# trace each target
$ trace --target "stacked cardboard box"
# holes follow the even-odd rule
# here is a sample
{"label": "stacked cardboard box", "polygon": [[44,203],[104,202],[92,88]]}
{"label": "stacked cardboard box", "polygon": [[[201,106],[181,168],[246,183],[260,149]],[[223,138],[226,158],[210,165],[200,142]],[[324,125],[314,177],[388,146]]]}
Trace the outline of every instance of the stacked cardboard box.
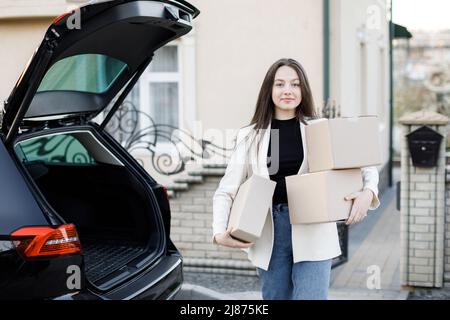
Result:
{"label": "stacked cardboard box", "polygon": [[310,122],[305,128],[309,173],[305,174],[286,177],[286,183],[291,224],[305,224],[329,222],[348,219],[353,201],[346,201],[344,197],[354,192],[362,190],[363,186],[361,167],[380,165],[381,161],[381,150],[378,131],[378,120],[376,116],[365,116],[363,117],[327,119],[321,119]]}

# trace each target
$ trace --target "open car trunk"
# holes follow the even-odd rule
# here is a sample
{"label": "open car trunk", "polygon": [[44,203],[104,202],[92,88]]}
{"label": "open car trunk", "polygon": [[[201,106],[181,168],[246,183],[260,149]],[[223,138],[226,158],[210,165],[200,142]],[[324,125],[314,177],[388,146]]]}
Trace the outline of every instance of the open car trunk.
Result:
{"label": "open car trunk", "polygon": [[[149,187],[144,185],[134,176],[126,166],[115,163],[101,163],[95,160],[94,155],[98,156],[103,154],[103,161],[111,156],[105,156],[106,149],[88,132],[37,138],[19,144],[24,166],[31,176],[47,201],[66,223],[73,223],[78,231],[85,260],[85,268],[87,279],[98,288],[107,288],[133,274],[142,265],[149,261],[159,251],[161,230],[157,230],[158,226],[154,207],[147,191]],[[88,154],[83,159],[91,159],[85,163],[72,163],[60,155],[48,155],[44,160],[36,159],[35,152],[32,156],[28,150],[33,150],[33,145],[52,145],[59,140],[65,140],[67,145],[72,145],[81,150],[81,154]],[[61,160],[56,163],[55,158]]]}

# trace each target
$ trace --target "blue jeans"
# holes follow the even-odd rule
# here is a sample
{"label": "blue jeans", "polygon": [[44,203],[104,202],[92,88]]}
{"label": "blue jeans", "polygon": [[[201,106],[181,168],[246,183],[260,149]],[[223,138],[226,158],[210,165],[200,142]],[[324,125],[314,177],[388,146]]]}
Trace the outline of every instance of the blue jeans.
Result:
{"label": "blue jeans", "polygon": [[309,261],[293,263],[293,259],[291,235],[291,226],[289,216],[288,205],[285,203],[273,205],[274,235],[274,245],[268,271],[258,268],[257,269],[260,279],[262,290],[262,295],[264,300],[327,300],[330,278],[332,259],[320,261]]}

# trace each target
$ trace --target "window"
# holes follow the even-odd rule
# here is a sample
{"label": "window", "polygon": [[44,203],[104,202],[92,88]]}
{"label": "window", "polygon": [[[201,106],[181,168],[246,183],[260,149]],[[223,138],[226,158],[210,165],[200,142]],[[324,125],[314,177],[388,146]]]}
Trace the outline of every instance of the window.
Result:
{"label": "window", "polygon": [[62,59],[54,64],[48,71],[44,77],[38,89],[38,92],[62,90],[97,93],[102,93],[108,90],[120,75],[127,69],[127,65],[123,62],[114,58],[108,56],[97,54],[82,54]]}
{"label": "window", "polygon": [[[179,127],[180,93],[180,86],[179,49],[177,45],[168,45],[157,50],[151,63],[142,76],[139,86],[139,102],[140,110],[148,114],[157,125],[164,125],[162,134],[170,138],[174,130]],[[142,118],[140,124],[142,129],[151,125],[148,119]]]}
{"label": "window", "polygon": [[31,139],[17,144],[15,148],[16,153],[23,162],[41,161],[45,163],[54,164],[81,164],[94,165],[96,162],[93,157],[78,139],[69,134],[58,134],[60,135],[55,135]]}

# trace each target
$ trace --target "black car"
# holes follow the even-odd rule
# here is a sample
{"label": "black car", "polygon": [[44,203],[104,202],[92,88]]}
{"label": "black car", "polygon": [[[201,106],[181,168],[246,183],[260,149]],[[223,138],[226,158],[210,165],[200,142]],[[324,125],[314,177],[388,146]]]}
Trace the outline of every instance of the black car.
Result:
{"label": "black car", "polygon": [[165,44],[188,33],[192,28],[192,20],[200,13],[195,7],[182,0],[135,1],[118,0],[114,1],[94,1],[56,19],[48,29],[42,42],[34,54],[5,104],[1,133],[0,160],[0,299],[171,299],[179,290],[183,280],[181,255],[170,239],[170,208],[166,189],[151,177],[105,128],[152,59],[154,52]]}

